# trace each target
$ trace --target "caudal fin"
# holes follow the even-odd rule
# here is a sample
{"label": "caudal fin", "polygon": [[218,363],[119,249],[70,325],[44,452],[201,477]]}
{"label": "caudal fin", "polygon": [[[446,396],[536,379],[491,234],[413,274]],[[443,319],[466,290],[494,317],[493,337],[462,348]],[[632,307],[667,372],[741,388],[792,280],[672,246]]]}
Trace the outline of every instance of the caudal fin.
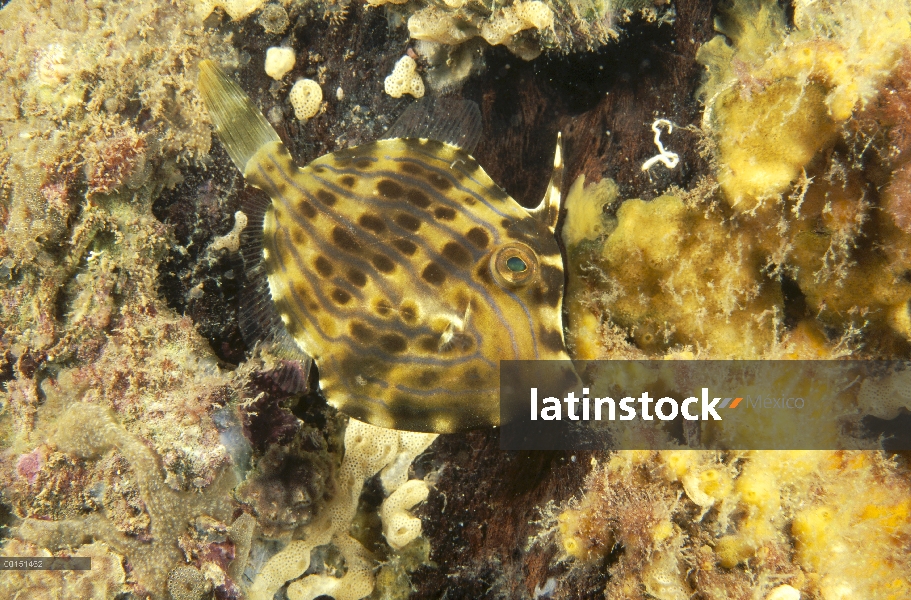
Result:
{"label": "caudal fin", "polygon": [[[270,297],[269,285],[262,263],[263,219],[270,202],[254,195],[243,207],[248,220],[241,237],[242,244],[241,253],[245,277],[239,296],[238,320],[243,337],[251,348],[260,343],[268,347],[273,355],[298,361],[301,368],[288,369],[282,367],[273,373],[273,383],[277,383],[285,392],[294,393],[306,391],[309,371],[312,361],[288,333]],[[199,89],[217,133],[233,162],[245,176],[248,163],[261,147],[272,142],[280,142],[279,136],[236,82],[216,63],[206,60],[200,62]]]}
{"label": "caudal fin", "polygon": [[215,62],[208,60],[202,60],[199,65],[200,73],[198,83],[200,92],[218,136],[235,165],[244,174],[248,162],[264,144],[281,141],[277,133],[236,82]]}

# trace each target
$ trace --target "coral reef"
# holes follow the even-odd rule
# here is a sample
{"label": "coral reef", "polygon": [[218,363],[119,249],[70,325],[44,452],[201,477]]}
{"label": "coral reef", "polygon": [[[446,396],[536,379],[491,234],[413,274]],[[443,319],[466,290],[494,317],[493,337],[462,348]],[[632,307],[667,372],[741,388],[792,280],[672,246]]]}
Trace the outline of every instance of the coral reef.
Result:
{"label": "coral reef", "polygon": [[450,45],[458,45],[475,37],[482,37],[489,45],[505,45],[514,53],[527,60],[534,58],[540,53],[541,48],[531,44],[527,37],[519,34],[533,29],[539,35],[546,34],[554,25],[554,14],[552,9],[538,0],[533,1],[521,1],[497,10],[487,17],[464,10],[458,13],[452,9],[464,9],[468,3],[459,1],[437,5],[431,5],[416,12],[408,18],[409,31],[413,39]]}
{"label": "coral reef", "polygon": [[[87,557],[91,559],[91,569],[84,571],[10,571],[6,573],[0,586],[3,596],[12,600],[26,600],[32,598],[70,597],[75,598],[111,598],[117,596],[123,588],[126,577],[122,564],[123,557],[111,551],[110,546],[98,541],[76,547],[65,554],[69,557]],[[12,538],[3,547],[0,556],[32,557],[53,556],[47,549],[43,549],[33,543]]]}
{"label": "coral reef", "polygon": [[[47,396],[88,397],[115,407],[152,438],[167,439],[159,449],[169,468],[170,479],[178,486],[205,485],[225,457],[205,439],[218,435],[206,414],[213,400],[224,403],[231,380],[222,376],[210,351],[189,322],[169,312],[157,296],[156,270],[168,244],[168,230],[150,215],[151,202],[162,186],[179,179],[178,164],[197,159],[209,151],[210,135],[191,85],[192,77],[181,65],[193,56],[214,53],[229,59],[234,52],[220,36],[192,25],[185,14],[153,3],[137,11],[58,3],[17,2],[2,9],[5,81],[0,98],[3,108],[3,215],[5,230],[0,249],[9,273],[0,294],[3,342],[19,365],[5,389],[5,409],[14,419],[17,443],[35,446],[31,432],[39,407]],[[179,441],[164,432],[185,418],[184,440]],[[164,410],[179,397],[188,410],[181,414]],[[76,104],[61,102],[62,96],[77,93],[82,100]],[[27,24],[35,17],[47,25],[36,29]],[[146,28],[155,23],[163,26],[153,34]],[[114,34],[119,31],[135,32],[130,38]]]}
{"label": "coral reef", "polygon": [[[581,356],[600,356],[604,351],[656,355],[682,350],[703,357],[835,357],[863,348],[869,356],[890,356],[911,341],[908,312],[911,288],[903,275],[908,269],[908,239],[901,231],[902,218],[889,220],[879,211],[901,213],[903,171],[900,147],[888,141],[900,139],[903,126],[897,118],[884,136],[871,138],[871,121],[885,113],[895,114],[904,84],[900,83],[902,48],[911,42],[909,30],[886,22],[896,14],[911,14],[909,6],[846,3],[836,6],[796,3],[794,29],[787,29],[784,14],[775,3],[743,1],[729,4],[717,25],[727,38],[718,36],[700,48],[697,58],[708,66],[708,77],[701,90],[706,103],[703,125],[716,173],[687,191],[679,190],[653,201],[628,200],[584,228],[568,220],[563,234],[577,265],[570,280],[569,305]],[[574,189],[576,205],[595,213],[601,197],[580,182]],[[875,188],[882,185],[884,167],[895,171],[881,199]],[[600,350],[591,340],[600,338]]]}
{"label": "coral reef", "polygon": [[258,10],[265,2],[265,0],[194,0],[196,14],[200,19],[204,19],[210,15],[215,9],[219,8],[224,10],[230,18],[236,21],[241,20]]}
{"label": "coral reef", "polygon": [[[679,197],[663,196],[651,201],[629,200],[622,203],[616,213],[614,228],[603,243],[597,262],[587,262],[588,273],[608,274],[609,279],[597,287],[600,297],[590,300],[599,303],[602,314],[609,314],[612,324],[629,331],[639,349],[654,354],[666,353],[672,347],[687,346],[708,350],[718,356],[745,358],[751,350],[768,348],[774,343],[775,307],[781,304],[781,293],[762,276],[763,258],[741,238],[731,239],[718,215],[706,214],[696,206],[687,206]],[[588,333],[580,326],[575,335],[584,339]],[[601,201],[595,193],[590,202],[596,206]]]}
{"label": "coral reef", "polygon": [[325,440],[316,431],[304,429],[289,441],[280,445],[272,445],[267,448],[245,480],[234,492],[237,500],[251,507],[263,535],[272,538],[280,538],[309,523],[315,506],[322,501],[330,490],[333,470],[328,458]]}
{"label": "coral reef", "polygon": [[423,480],[410,480],[397,489],[383,502],[380,513],[383,524],[383,534],[390,546],[397,550],[406,546],[420,536],[421,530],[421,521],[409,513],[414,506],[426,500],[430,490]]}
{"label": "coral reef", "polygon": [[[150,593],[163,598],[170,571],[183,561],[175,539],[200,514],[225,521],[231,514],[229,491],[234,484],[232,473],[228,469],[202,493],[174,491],[167,484],[157,456],[136,436],[124,430],[107,409],[89,403],[74,403],[55,421],[39,425],[57,451],[67,456],[66,464],[99,463],[99,482],[85,479],[83,494],[90,509],[86,515],[86,506],[64,518],[42,521],[43,514],[29,515],[12,531],[14,538],[46,548],[78,547],[90,539],[103,542],[127,560],[130,573],[128,584],[136,594]],[[103,479],[104,464],[112,459],[130,467],[128,472],[118,471]],[[135,510],[122,511],[117,501],[123,502],[132,497]],[[144,528],[136,528],[136,511],[146,513]],[[53,467],[45,463],[41,470]],[[67,494],[76,496],[71,488]]]}
{"label": "coral reef", "polygon": [[[793,26],[780,6],[772,2],[736,1],[725,4],[715,26],[722,34],[702,46],[697,57],[709,69],[702,87],[704,148],[713,168],[686,190],[675,186],[651,199],[626,199],[609,179],[589,186],[581,176],[569,191],[564,235],[571,267],[567,300],[571,341],[579,358],[768,358],[907,357],[907,236],[903,234],[905,116],[899,117],[906,101],[905,64],[911,29],[891,19],[907,20],[911,7],[905,3],[794,3]],[[593,467],[582,495],[547,514],[565,553],[582,572],[608,565],[607,596],[685,598],[697,594],[706,598],[900,598],[908,595],[909,572],[902,560],[911,527],[906,462],[862,452],[668,452],[619,452]],[[868,413],[891,420],[909,409],[904,377],[862,386],[858,399]],[[775,381],[776,389],[829,383]],[[849,412],[854,408],[832,404],[827,410]]]}
{"label": "coral reef", "polygon": [[[111,597],[129,591],[139,597],[167,597],[169,574],[187,561],[178,543],[193,520],[204,515],[228,524],[235,505],[230,493],[244,467],[226,468],[244,455],[226,435],[251,373],[265,364],[234,371],[225,368],[190,318],[175,314],[159,291],[159,268],[176,245],[172,229],[153,216],[153,206],[167,187],[178,186],[188,165],[203,167],[210,149],[211,129],[195,91],[195,62],[204,55],[232,65],[237,55],[228,33],[202,26],[184,4],[147,1],[136,6],[97,2],[32,2],[24,0],[4,6],[0,14],[4,85],[0,94],[0,218],[3,222],[0,336],[5,350],[2,401],[3,499],[14,525],[3,551],[15,553],[18,544],[55,554],[85,550],[121,571],[103,570],[78,580],[78,574],[30,574],[33,585],[12,577],[4,580],[4,598],[22,591],[29,596]],[[234,553],[229,536],[220,555],[201,539],[190,545],[207,587],[237,597],[243,565],[227,574]],[[197,200],[208,201],[208,221],[221,228],[226,210],[211,177],[198,190]],[[218,259],[217,243],[210,254],[199,258]]]}
{"label": "coral reef", "polygon": [[[213,59],[236,73],[300,162],[381,136],[408,101],[383,95],[383,80],[406,53],[432,94],[445,89],[479,102],[486,132],[476,156],[512,196],[533,204],[546,186],[556,132],[564,131],[569,191],[563,237],[568,253],[567,335],[578,358],[906,358],[911,348],[909,233],[911,229],[911,53],[907,2],[793,2],[789,12],[774,2],[738,0],[718,6],[716,39],[707,2],[507,2],[491,6],[453,1],[353,2],[10,0],[0,10],[0,225],[0,555],[92,556],[92,571],[6,572],[0,584],[2,597],[268,598],[363,597],[577,598],[581,597],[895,599],[911,597],[907,557],[911,536],[907,456],[856,452],[718,452],[504,453],[492,429],[434,438],[366,427],[328,409],[298,366],[242,342],[234,308],[242,274],[233,260],[252,190],[243,190],[194,92],[198,59]],[[911,405],[905,379],[898,377],[859,389],[862,407],[878,419],[902,419]],[[656,152],[648,126],[658,118],[675,126],[661,140],[681,157],[676,168],[640,169]],[[309,104],[307,123],[295,119],[288,92],[303,77],[334,93]],[[291,50],[296,60],[277,80],[264,70],[269,47]]]}
{"label": "coral reef", "polygon": [[532,60],[547,50],[566,52],[592,51],[616,40],[619,34],[615,26],[635,12],[640,12],[653,22],[673,19],[673,10],[664,6],[664,2],[621,1],[616,3],[585,0],[517,0],[490,5],[459,0],[434,0],[430,2],[418,2],[411,0],[367,0],[371,6],[383,6],[406,21],[410,37],[417,41],[416,49],[429,66],[427,77],[434,89],[443,90],[458,84],[482,65],[484,47],[502,45],[524,60]]}
{"label": "coral reef", "polygon": [[710,75],[701,91],[706,101],[705,125],[722,134],[718,135],[719,182],[729,203],[741,210],[751,210],[785,191],[818,152],[832,143],[840,125],[878,93],[883,80],[890,74],[909,39],[908,27],[894,23],[909,11],[907,3],[796,3],[794,30],[786,31],[784,13],[772,3],[747,0],[731,4],[717,24],[721,35],[704,45],[696,59],[708,66]]}
{"label": "coral reef", "polygon": [[566,2],[533,0],[521,0],[489,6],[458,0],[434,1],[423,5],[405,0],[367,0],[373,6],[385,5],[392,10],[409,15],[407,21],[409,32],[414,39],[452,46],[457,46],[478,37],[492,45],[505,45],[510,51],[527,60],[534,58],[545,49],[558,49],[565,51],[594,50],[616,38],[619,33],[612,27],[633,11],[644,11],[657,20],[662,3],[640,2],[622,2],[615,3],[579,1]]}
{"label": "coral reef", "polygon": [[408,481],[409,464],[436,438],[436,434],[402,432],[377,427],[351,419],[345,434],[345,456],[336,479],[338,488],[334,497],[326,506],[319,519],[306,529],[304,539],[292,541],[264,565],[250,589],[251,600],[271,600],[276,591],[287,582],[304,575],[310,566],[311,552],[316,547],[331,543],[342,553],[348,570],[341,578],[327,574],[312,574],[290,584],[287,592],[290,600],[311,600],[321,595],[329,595],[339,600],[357,600],[370,594],[374,587],[373,563],[365,547],[347,532],[356,514],[359,497],[365,481],[382,470],[380,477],[385,491],[391,494],[384,504],[384,531],[392,531],[391,545],[401,547],[420,535],[420,521],[402,513],[427,496],[427,484],[419,480]]}
{"label": "coral reef", "polygon": [[681,451],[655,453],[619,453],[592,468],[584,495],[553,514],[553,526],[566,554],[584,563],[598,563],[621,546],[624,550],[608,566],[610,579],[605,593],[631,598],[687,599],[696,591],[706,598],[797,598],[781,584],[785,583],[801,597],[832,599],[853,597],[898,599],[908,596],[911,579],[903,555],[911,533],[908,481],[896,464],[872,453],[754,452],[739,454]]}

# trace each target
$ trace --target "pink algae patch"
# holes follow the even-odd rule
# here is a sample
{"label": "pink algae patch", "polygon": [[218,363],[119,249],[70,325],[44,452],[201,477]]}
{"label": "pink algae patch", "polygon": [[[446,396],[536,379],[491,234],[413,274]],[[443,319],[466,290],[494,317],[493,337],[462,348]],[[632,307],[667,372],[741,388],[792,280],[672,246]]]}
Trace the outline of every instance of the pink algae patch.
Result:
{"label": "pink algae patch", "polygon": [[20,456],[16,464],[17,474],[21,477],[27,480],[29,484],[33,484],[38,476],[46,461],[47,457],[47,453],[43,448],[39,447],[29,453]]}

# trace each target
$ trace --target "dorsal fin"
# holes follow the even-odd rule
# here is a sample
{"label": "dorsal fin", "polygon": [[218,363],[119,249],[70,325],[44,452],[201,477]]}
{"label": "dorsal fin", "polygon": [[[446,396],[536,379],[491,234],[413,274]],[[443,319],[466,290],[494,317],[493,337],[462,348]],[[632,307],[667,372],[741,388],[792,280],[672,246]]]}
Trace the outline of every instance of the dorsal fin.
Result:
{"label": "dorsal fin", "polygon": [[407,138],[422,138],[435,140],[451,144],[460,148],[471,155],[480,141],[482,126],[480,109],[476,103],[469,100],[450,98],[431,98],[427,97],[408,107],[382,139]]}

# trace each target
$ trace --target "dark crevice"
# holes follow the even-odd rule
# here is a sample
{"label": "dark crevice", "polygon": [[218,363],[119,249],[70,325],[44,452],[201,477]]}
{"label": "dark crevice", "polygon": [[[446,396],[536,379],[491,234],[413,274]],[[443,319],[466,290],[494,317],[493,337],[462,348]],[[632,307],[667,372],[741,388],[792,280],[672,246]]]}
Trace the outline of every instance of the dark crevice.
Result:
{"label": "dark crevice", "polygon": [[781,287],[783,299],[784,313],[784,324],[786,328],[793,328],[801,321],[807,317],[809,313],[806,299],[797,282],[789,276],[783,274],[781,277]]}
{"label": "dark crevice", "polygon": [[238,329],[236,299],[238,291],[236,261],[227,250],[215,255],[207,254],[207,248],[216,236],[225,234],[233,228],[235,211],[238,204],[236,191],[241,177],[220,145],[213,145],[211,166],[207,169],[191,168],[184,173],[184,181],[159,195],[153,206],[153,215],[172,228],[176,243],[159,267],[159,290],[170,308],[193,319],[198,331],[208,340],[217,356],[227,363],[237,364],[243,359],[246,348]]}

